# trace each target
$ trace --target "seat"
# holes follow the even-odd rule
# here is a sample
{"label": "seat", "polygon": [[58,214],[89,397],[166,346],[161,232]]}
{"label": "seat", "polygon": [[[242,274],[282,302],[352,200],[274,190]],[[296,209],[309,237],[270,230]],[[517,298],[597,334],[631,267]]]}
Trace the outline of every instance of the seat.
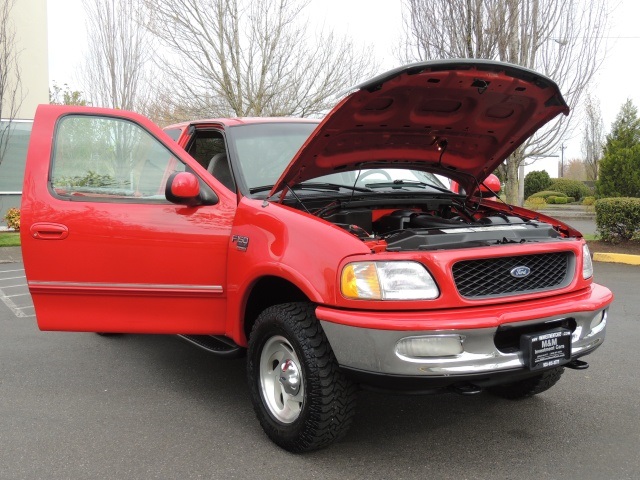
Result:
{"label": "seat", "polygon": [[209,162],[207,170],[211,174],[226,187],[235,192],[235,184],[226,153],[219,153],[214,155]]}

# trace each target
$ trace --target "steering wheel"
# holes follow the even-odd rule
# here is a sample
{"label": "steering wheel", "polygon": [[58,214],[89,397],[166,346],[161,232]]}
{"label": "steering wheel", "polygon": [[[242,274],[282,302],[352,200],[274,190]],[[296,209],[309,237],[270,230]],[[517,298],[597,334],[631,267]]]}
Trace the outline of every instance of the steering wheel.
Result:
{"label": "steering wheel", "polygon": [[376,175],[380,175],[384,177],[386,181],[391,182],[392,182],[392,179],[388,172],[383,169],[373,169],[365,172],[360,175],[357,182],[358,184],[363,183],[364,179],[371,176]]}

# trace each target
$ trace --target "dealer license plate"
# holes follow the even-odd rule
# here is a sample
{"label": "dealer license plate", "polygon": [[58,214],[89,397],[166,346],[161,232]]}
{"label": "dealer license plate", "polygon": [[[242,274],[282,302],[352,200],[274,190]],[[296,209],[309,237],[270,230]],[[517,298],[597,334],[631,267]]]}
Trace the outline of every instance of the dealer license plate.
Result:
{"label": "dealer license plate", "polygon": [[558,328],[533,334],[523,334],[520,339],[520,344],[524,357],[525,365],[531,370],[539,370],[558,366],[568,362],[571,357],[571,342],[572,334],[570,330],[563,328]]}

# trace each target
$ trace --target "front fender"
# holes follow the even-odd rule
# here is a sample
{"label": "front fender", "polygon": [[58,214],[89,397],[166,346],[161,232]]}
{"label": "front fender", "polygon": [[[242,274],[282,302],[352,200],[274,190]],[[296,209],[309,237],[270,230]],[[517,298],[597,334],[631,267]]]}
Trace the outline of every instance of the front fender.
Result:
{"label": "front fender", "polygon": [[245,307],[252,286],[261,278],[268,276],[279,277],[293,284],[314,303],[334,306],[338,293],[337,270],[343,259],[350,255],[370,253],[369,249],[359,239],[340,228],[317,217],[283,205],[244,198],[239,203],[230,239],[227,283],[228,295],[227,334],[237,342],[244,340],[242,321],[244,317]]}

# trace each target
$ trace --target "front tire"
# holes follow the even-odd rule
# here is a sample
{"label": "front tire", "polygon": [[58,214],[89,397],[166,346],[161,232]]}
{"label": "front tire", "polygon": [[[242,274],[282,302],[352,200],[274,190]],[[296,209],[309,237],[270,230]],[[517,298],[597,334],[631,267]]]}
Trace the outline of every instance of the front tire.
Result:
{"label": "front tire", "polygon": [[309,451],[327,446],[344,435],[352,422],[355,411],[356,391],[354,384],[340,372],[336,358],[315,314],[315,306],[308,303],[290,303],[271,307],[262,312],[253,327],[249,341],[247,370],[249,386],[254,409],[264,431],[274,443],[287,450],[295,453]]}
{"label": "front tire", "polygon": [[534,377],[508,384],[494,386],[486,389],[491,394],[504,398],[514,400],[530,397],[548,390],[558,382],[564,372],[564,367],[559,367],[546,371]]}

